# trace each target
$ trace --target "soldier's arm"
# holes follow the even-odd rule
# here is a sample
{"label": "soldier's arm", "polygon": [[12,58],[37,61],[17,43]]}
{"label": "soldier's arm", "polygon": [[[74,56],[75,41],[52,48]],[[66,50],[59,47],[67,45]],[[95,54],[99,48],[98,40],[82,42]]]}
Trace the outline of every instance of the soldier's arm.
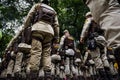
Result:
{"label": "soldier's arm", "polygon": [[80,38],[84,39],[85,35],[86,37],[86,33],[87,33],[91,23],[92,19],[88,18],[85,22],[85,23],[82,30]]}
{"label": "soldier's arm", "polygon": [[55,17],[55,21],[53,25],[54,31],[54,36],[57,38],[59,38],[59,24],[57,14]]}
{"label": "soldier's arm", "polygon": [[31,22],[31,21],[33,18],[33,16],[35,12],[37,7],[41,5],[39,4],[35,4],[31,9],[28,14],[24,23],[24,28],[25,28],[29,26],[30,26]]}
{"label": "soldier's arm", "polygon": [[60,45],[58,50],[59,52],[62,48],[64,43],[65,36],[62,36],[60,41]]}

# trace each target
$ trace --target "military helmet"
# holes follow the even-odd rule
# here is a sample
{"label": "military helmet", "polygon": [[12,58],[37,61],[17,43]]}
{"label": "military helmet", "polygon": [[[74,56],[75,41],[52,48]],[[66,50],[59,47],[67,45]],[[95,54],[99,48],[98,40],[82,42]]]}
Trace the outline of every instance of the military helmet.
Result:
{"label": "military helmet", "polygon": [[87,12],[85,16],[87,17],[88,16],[92,16],[91,12]]}
{"label": "military helmet", "polygon": [[65,33],[70,32],[66,29],[62,32]]}

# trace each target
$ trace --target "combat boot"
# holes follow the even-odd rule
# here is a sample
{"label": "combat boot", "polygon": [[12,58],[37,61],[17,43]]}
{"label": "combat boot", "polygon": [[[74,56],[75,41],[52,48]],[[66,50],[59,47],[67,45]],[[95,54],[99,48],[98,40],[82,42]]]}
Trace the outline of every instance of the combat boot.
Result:
{"label": "combat boot", "polygon": [[16,72],[15,74],[14,72],[14,76],[15,80],[21,80],[22,76],[21,76],[20,72]]}
{"label": "combat boot", "polygon": [[109,80],[107,77],[106,73],[104,69],[98,69],[99,74],[100,76],[100,80]]}
{"label": "combat boot", "polygon": [[78,80],[85,80],[84,76],[78,76]]}
{"label": "combat boot", "polygon": [[29,78],[29,80],[38,80],[38,71],[30,71]]}
{"label": "combat boot", "polygon": [[52,80],[51,70],[45,70],[44,73],[45,71],[45,75],[44,79],[47,80]]}
{"label": "combat boot", "polygon": [[109,67],[105,67],[105,71],[107,76],[109,80],[113,80],[113,76],[112,75]]}
{"label": "combat boot", "polygon": [[[11,74],[7,74],[7,76],[6,80],[13,80],[12,77],[12,75]],[[4,79],[3,78],[3,80],[4,80]]]}

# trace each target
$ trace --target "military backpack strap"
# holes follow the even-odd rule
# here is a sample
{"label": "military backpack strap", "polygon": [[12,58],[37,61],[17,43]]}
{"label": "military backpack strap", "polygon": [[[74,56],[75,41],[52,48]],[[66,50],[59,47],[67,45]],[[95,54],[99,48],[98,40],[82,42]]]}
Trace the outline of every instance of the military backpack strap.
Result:
{"label": "military backpack strap", "polygon": [[[41,7],[43,8],[41,8],[43,12],[42,16],[43,20],[49,21],[51,24],[52,25],[53,24],[55,19],[54,20],[56,13],[54,11],[46,7],[42,6]],[[45,12],[45,10],[48,10],[48,12]]]}
{"label": "military backpack strap", "polygon": [[34,23],[38,22],[39,18],[42,13],[40,12],[41,8],[41,2],[35,9],[35,13],[33,14],[32,21],[31,20],[32,24],[36,24]]}

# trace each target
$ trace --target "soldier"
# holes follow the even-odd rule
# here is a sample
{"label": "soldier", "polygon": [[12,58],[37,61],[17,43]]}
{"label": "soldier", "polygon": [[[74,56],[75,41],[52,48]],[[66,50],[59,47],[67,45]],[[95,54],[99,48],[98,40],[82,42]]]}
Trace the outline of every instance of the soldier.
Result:
{"label": "soldier", "polygon": [[60,69],[60,78],[63,79],[65,78],[65,49],[63,47],[65,38],[69,35],[69,31],[68,30],[64,30],[63,33],[65,34],[61,37],[59,46],[58,50],[58,54],[61,56]]}
{"label": "soldier", "polygon": [[63,33],[65,34],[61,37],[60,42],[60,46],[58,50],[59,51],[61,51],[63,49],[64,41],[67,36],[69,36],[69,31],[68,30],[64,30]]}
{"label": "soldier", "polygon": [[[100,24],[101,28],[103,29],[105,33],[104,35],[108,43],[107,46],[110,47],[114,48],[114,53],[116,54],[114,54],[116,58],[119,68],[120,66],[120,53],[119,55],[120,51],[120,47],[119,49],[120,45],[120,31],[119,33],[120,29],[120,21],[119,23],[120,15],[119,17],[120,13],[120,4],[117,2],[120,0],[93,0],[95,1],[89,0],[83,0],[87,5],[89,8],[92,14],[95,21],[99,24]],[[120,75],[120,68],[118,70]]]}
{"label": "soldier", "polygon": [[26,18],[26,21],[24,23],[24,27],[28,27],[31,23],[31,19],[32,21],[33,19],[31,28],[32,33],[31,35],[32,39],[31,44],[30,59],[27,69],[28,73],[30,71],[31,80],[36,79],[37,79],[39,70],[39,66],[41,66],[42,64],[45,74],[45,78],[46,78],[50,77],[51,73],[51,59],[50,55],[51,49],[51,41],[54,37],[56,41],[57,39],[58,41],[59,35],[59,26],[58,22],[57,15],[56,11],[51,7],[49,6],[49,2],[48,0],[44,0],[40,2],[43,2],[41,3],[35,4],[31,9],[28,14]]}
{"label": "soldier", "polygon": [[57,43],[56,41],[52,43],[52,48],[51,46],[52,49],[51,54],[52,66],[53,64],[52,70],[52,74],[55,80],[57,80],[55,79],[59,80],[60,76],[59,78],[60,71],[59,66],[60,66],[59,64],[61,61],[61,57],[58,53],[57,55],[58,51],[57,53],[59,46],[58,41]]}
{"label": "soldier", "polygon": [[[74,39],[70,34],[68,30],[66,30],[65,29],[64,34],[61,39],[60,44],[60,48],[64,51],[65,57],[65,64],[66,62],[65,67],[65,73],[68,78],[68,75],[70,79],[70,75],[71,77],[72,75],[77,73],[76,72],[75,68],[73,64],[74,59],[75,51]],[[60,49],[59,48],[59,50],[60,50]]]}
{"label": "soldier", "polygon": [[13,77],[12,73],[13,74],[14,65],[15,61],[15,57],[18,49],[17,46],[18,48],[19,39],[18,38],[19,34],[18,34],[16,35],[15,35],[9,43],[5,51],[5,56],[2,62],[3,64],[4,62],[4,68],[8,68],[6,70],[6,75],[9,77]]}
{"label": "soldier", "polygon": [[[100,48],[97,43],[95,39],[96,35],[97,37],[98,32],[101,33],[101,31],[99,29],[99,25],[97,25],[93,19],[92,14],[91,16],[91,12],[87,12],[89,13],[86,13],[86,20],[84,25],[83,28],[80,39],[80,42],[83,43],[84,42],[86,35],[87,37],[86,41],[87,43],[87,47],[90,52],[92,58],[95,62],[95,66],[97,70],[98,71],[99,71],[100,76],[104,78],[104,79],[108,78],[106,76],[105,70],[104,72],[104,67],[101,57],[101,55],[105,54],[103,53],[101,54],[100,50],[101,52]],[[102,51],[104,51],[104,47],[103,45]],[[104,74],[101,74],[102,73]]]}
{"label": "soldier", "polygon": [[87,48],[86,46],[86,52],[84,53],[83,64],[81,64],[85,67],[86,66],[88,68],[85,69],[86,75],[87,73],[86,78],[89,80],[94,79],[96,77],[96,73],[95,75],[93,68],[94,69],[95,62],[92,60],[90,52]]}

